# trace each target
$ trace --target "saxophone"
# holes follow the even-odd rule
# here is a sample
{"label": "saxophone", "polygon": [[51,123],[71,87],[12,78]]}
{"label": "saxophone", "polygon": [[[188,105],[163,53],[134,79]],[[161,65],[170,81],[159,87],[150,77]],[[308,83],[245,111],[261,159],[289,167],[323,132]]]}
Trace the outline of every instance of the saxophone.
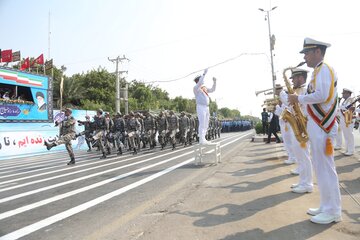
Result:
{"label": "saxophone", "polygon": [[[304,115],[302,111],[299,103],[297,103],[292,105],[294,112],[295,113],[291,113],[288,109],[285,109],[282,113],[280,117],[281,118],[285,121],[290,123],[296,138],[302,147],[306,147],[306,143],[309,139],[307,131],[307,119]],[[291,86],[289,81],[286,76],[286,72],[289,70],[293,69],[293,67],[290,67],[283,70],[283,76],[288,92],[288,94],[294,94],[294,91],[295,92]],[[298,67],[304,64],[305,62],[301,63],[296,67]]]}
{"label": "saxophone", "polygon": [[352,122],[353,115],[353,111],[352,111],[349,109],[345,111],[344,112],[345,123],[346,127],[350,127],[349,126]]}

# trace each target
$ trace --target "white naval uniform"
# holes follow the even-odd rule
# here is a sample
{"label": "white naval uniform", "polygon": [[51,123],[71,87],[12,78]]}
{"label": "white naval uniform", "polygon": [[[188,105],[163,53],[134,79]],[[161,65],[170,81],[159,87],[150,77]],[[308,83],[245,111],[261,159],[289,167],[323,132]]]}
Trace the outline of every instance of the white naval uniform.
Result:
{"label": "white naval uniform", "polygon": [[292,144],[292,137],[293,133],[292,128],[291,128],[289,123],[287,123],[280,117],[285,107],[284,102],[281,107],[278,105],[276,105],[276,108],[274,113],[278,116],[279,116],[279,121],[280,129],[284,146],[285,149],[288,155],[288,161],[291,162],[295,163],[296,162],[296,158],[293,151]]}
{"label": "white naval uniform", "polygon": [[[359,121],[360,121],[360,115],[359,117],[360,112],[360,108],[357,107],[355,110],[356,115],[357,113],[356,120]],[[358,128],[359,130],[360,133],[360,127]]]}
{"label": "white naval uniform", "polygon": [[209,108],[210,99],[207,93],[210,93],[215,91],[216,87],[216,81],[213,82],[213,85],[211,89],[207,89],[204,85],[204,80],[206,73],[205,71],[204,73],[200,78],[197,84],[194,86],[193,91],[195,95],[196,101],[196,107],[199,123],[198,132],[199,130],[199,142],[201,143],[206,142],[205,138],[209,124],[209,119],[210,115]]}
{"label": "white naval uniform", "polygon": [[[325,151],[327,138],[330,138],[331,142],[334,143],[338,126],[336,121],[330,129],[329,133],[326,133],[315,121],[309,114],[308,110],[307,112],[308,118],[307,129],[309,136],[311,151],[313,165],[317,178],[318,187],[320,195],[320,211],[328,214],[341,216],[341,200],[338,177],[336,170],[333,153],[328,156]],[[325,64],[320,62],[313,71],[311,81],[308,86],[308,94],[299,96],[298,99],[301,104],[320,104],[320,106],[325,112],[329,112],[335,101],[337,101],[337,78],[336,73]]]}
{"label": "white naval uniform", "polygon": [[[294,132],[292,135],[292,148],[295,156],[297,160],[299,177],[299,187],[303,187],[307,189],[308,190],[312,190],[313,188],[312,164],[311,160],[310,151],[310,146],[309,142],[306,142],[305,148],[302,148],[301,145],[296,138]],[[298,96],[303,95],[307,92],[305,86],[301,86],[300,88],[294,89],[294,90]],[[287,94],[281,97],[286,106],[288,106]],[[300,104],[301,109],[304,113],[305,111],[305,106]],[[286,108],[290,110],[290,112],[294,113],[293,109],[292,107],[288,107]]]}
{"label": "white naval uniform", "polygon": [[340,115],[342,115],[342,113],[341,113],[339,108],[338,107],[337,114],[338,127],[338,131],[337,133],[335,143],[336,141],[335,149],[341,149],[342,147],[343,134],[342,131],[340,124]]}
{"label": "white naval uniform", "polygon": [[[346,127],[345,117],[343,113],[343,111],[344,111],[348,110],[345,108],[354,101],[354,98],[349,97],[342,102],[339,107],[340,109],[340,127],[342,131],[345,141],[345,149],[346,153],[353,154],[355,149],[354,141],[354,137],[353,133],[354,123],[353,121]],[[337,146],[342,146],[340,145],[339,145]],[[342,139],[342,134],[341,137]]]}

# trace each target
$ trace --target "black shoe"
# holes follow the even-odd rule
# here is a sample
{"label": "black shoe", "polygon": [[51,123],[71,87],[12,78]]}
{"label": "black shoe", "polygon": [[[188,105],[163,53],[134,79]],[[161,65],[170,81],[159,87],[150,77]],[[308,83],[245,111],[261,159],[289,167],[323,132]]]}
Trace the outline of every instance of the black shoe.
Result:
{"label": "black shoe", "polygon": [[276,143],[282,143],[282,141],[276,141]]}
{"label": "black shoe", "polygon": [[75,163],[75,158],[71,158],[71,160],[66,164],[69,165],[74,165]]}
{"label": "black shoe", "polygon": [[117,155],[122,155],[122,151],[119,147]]}
{"label": "black shoe", "polygon": [[104,152],[103,155],[99,158],[102,159],[103,159],[107,158],[106,154]]}
{"label": "black shoe", "polygon": [[89,149],[88,148],[87,152],[91,152],[93,150]]}
{"label": "black shoe", "polygon": [[265,144],[269,144],[271,143],[267,141],[266,143],[265,141]]}
{"label": "black shoe", "polygon": [[173,151],[175,148],[175,144],[171,145],[173,146],[172,149]]}
{"label": "black shoe", "polygon": [[133,154],[135,154],[133,155],[137,154],[137,150],[135,146]]}
{"label": "black shoe", "polygon": [[53,147],[57,145],[55,143],[51,143],[51,144],[45,141],[45,143],[47,150],[49,150]]}

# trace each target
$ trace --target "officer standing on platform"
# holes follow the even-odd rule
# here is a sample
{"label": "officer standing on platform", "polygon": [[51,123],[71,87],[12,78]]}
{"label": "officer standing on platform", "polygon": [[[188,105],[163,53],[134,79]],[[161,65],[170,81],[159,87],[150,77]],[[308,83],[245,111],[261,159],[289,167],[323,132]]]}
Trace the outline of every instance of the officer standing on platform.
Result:
{"label": "officer standing on platform", "polygon": [[45,140],[45,144],[48,150],[49,150],[53,147],[63,144],[65,144],[65,146],[68,152],[69,156],[71,160],[66,164],[69,165],[75,164],[75,159],[73,149],[71,144],[71,140],[75,139],[76,131],[75,132],[75,127],[76,121],[72,115],[72,109],[66,107],[65,112],[65,118],[62,122],[58,123],[59,122],[54,123],[57,125],[60,125],[60,135],[59,139],[54,142],[50,144],[46,141]]}
{"label": "officer standing on platform", "polygon": [[208,144],[212,143],[208,141],[205,138],[209,125],[209,119],[210,115],[209,108],[210,99],[208,93],[211,93],[215,91],[216,87],[216,78],[213,78],[213,84],[212,88],[208,89],[208,88],[204,86],[204,79],[207,72],[206,68],[203,74],[203,75],[196,77],[194,80],[196,84],[193,89],[194,95],[195,93],[196,103],[196,109],[198,117],[199,123],[198,133],[199,135],[199,140],[200,144]]}
{"label": "officer standing on platform", "polygon": [[326,50],[330,44],[314,40],[315,39],[305,38],[301,53],[305,54],[304,58],[306,62],[307,66],[314,69],[312,76],[307,88],[307,94],[303,95],[291,94],[287,96],[291,104],[298,103],[306,105],[308,118],[307,127],[307,131],[309,136],[313,165],[317,178],[317,182],[320,195],[320,206],[317,208],[309,208],[307,212],[309,215],[313,215],[310,220],[315,223],[322,224],[327,224],[341,221],[341,200],[338,177],[335,166],[333,144],[337,131],[336,113],[337,107],[337,76],[333,68],[323,62]]}
{"label": "officer standing on platform", "polygon": [[[351,111],[352,112],[356,109],[353,107],[349,110],[347,108],[354,100],[355,99],[351,97],[352,92],[350,89],[344,88],[342,93],[342,97],[344,100],[339,104],[340,112],[339,116],[340,118],[340,127],[344,136],[345,142],[345,150],[344,154],[347,156],[350,156],[354,154],[355,147],[354,143],[354,139],[353,130],[354,126],[353,119],[352,121],[353,114],[351,114],[351,120],[350,124],[346,124],[345,116],[345,112],[347,111]],[[339,138],[342,138],[341,134]],[[340,132],[338,133],[340,134],[342,133]],[[341,144],[340,146],[337,147],[341,147]]]}

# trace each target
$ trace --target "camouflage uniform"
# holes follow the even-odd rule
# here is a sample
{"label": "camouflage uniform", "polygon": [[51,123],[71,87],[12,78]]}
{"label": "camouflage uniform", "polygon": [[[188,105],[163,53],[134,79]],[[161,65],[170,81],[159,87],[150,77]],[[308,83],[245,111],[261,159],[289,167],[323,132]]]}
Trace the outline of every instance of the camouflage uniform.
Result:
{"label": "camouflage uniform", "polygon": [[84,126],[84,131],[83,131],[76,135],[76,137],[82,136],[85,135],[85,140],[87,144],[88,148],[87,152],[91,152],[92,148],[90,139],[94,130],[94,128],[93,124],[90,120],[90,118],[89,116],[85,116],[86,120],[84,121],[82,121],[78,120],[79,126]]}
{"label": "camouflage uniform", "polygon": [[45,145],[49,151],[52,147],[64,144],[71,160],[68,163],[68,165],[75,164],[75,158],[71,142],[71,140],[75,139],[76,134],[75,127],[76,121],[71,114],[72,114],[72,110],[70,108],[66,108],[65,111],[65,119],[60,123],[56,123],[56,125],[60,125],[60,138],[51,144],[45,141]]}
{"label": "camouflage uniform", "polygon": [[135,118],[134,113],[131,112],[130,114],[130,118],[128,121],[127,126],[128,136],[130,144],[130,146],[133,150],[135,155],[137,152],[137,147],[135,141],[136,138],[138,137],[141,126],[140,122]]}
{"label": "camouflage uniform", "polygon": [[113,128],[114,140],[116,147],[118,150],[118,155],[122,154],[122,150],[124,146],[123,144],[125,139],[125,122],[123,118],[121,117],[121,113],[118,112],[115,117],[114,122]]}
{"label": "camouflage uniform", "polygon": [[175,115],[173,111],[170,111],[170,115],[168,116],[169,130],[168,135],[173,147],[173,149],[175,149],[176,141],[176,134],[179,130],[179,120],[177,116]]}
{"label": "camouflage uniform", "polygon": [[181,112],[181,116],[179,122],[180,138],[180,142],[184,143],[185,147],[187,145],[188,139],[188,135],[190,127],[190,122],[189,118],[185,115],[185,112]]}
{"label": "camouflage uniform", "polygon": [[160,144],[162,149],[165,147],[166,141],[166,134],[167,136],[169,126],[168,121],[166,115],[162,112],[161,111],[157,119],[158,133],[158,140]]}
{"label": "camouflage uniform", "polygon": [[188,114],[189,122],[189,126],[188,141],[191,146],[192,144],[193,139],[194,141],[194,137],[196,137],[195,122],[195,121],[194,117],[190,114]]}
{"label": "camouflage uniform", "polygon": [[97,114],[94,118],[95,126],[95,133],[92,139],[95,140],[97,140],[98,144],[99,148],[100,146],[100,151],[102,152],[102,156],[99,158],[106,158],[105,148],[104,146],[105,134],[107,126],[105,118],[102,114],[103,112],[100,108],[97,112]]}
{"label": "camouflage uniform", "polygon": [[154,118],[150,113],[146,113],[146,117],[144,120],[144,143],[147,139],[148,143],[149,141],[150,149],[153,149],[155,146],[156,125],[156,122]]}

